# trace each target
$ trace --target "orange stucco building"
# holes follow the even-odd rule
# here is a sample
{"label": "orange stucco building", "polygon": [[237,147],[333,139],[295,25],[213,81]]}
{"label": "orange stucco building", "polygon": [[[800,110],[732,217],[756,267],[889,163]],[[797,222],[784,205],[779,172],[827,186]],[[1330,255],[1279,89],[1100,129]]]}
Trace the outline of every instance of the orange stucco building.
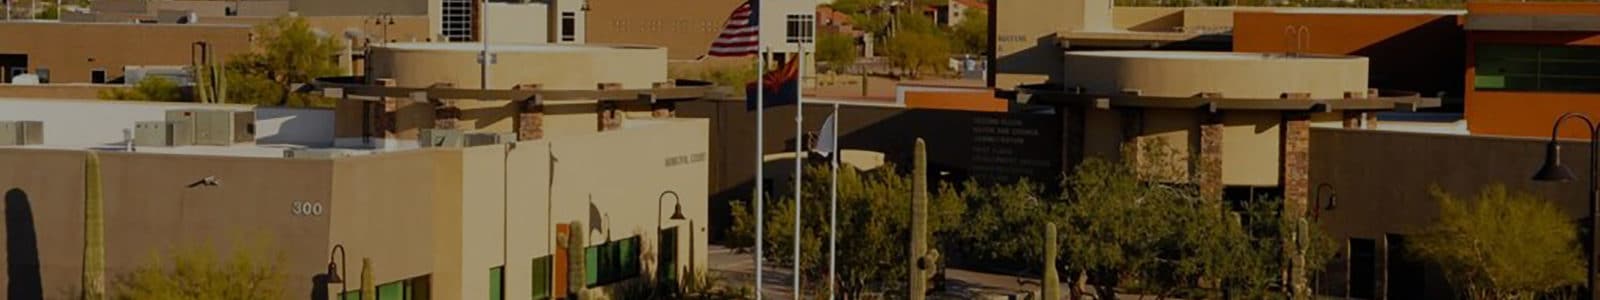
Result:
{"label": "orange stucco building", "polygon": [[1463,94],[1462,83],[1457,76],[1463,72],[1464,33],[1460,24],[1463,10],[1407,9],[1355,9],[1305,8],[1234,12],[1233,50],[1239,52],[1296,52],[1300,53],[1362,56],[1370,59],[1369,70],[1370,85],[1374,88],[1417,92],[1424,95],[1458,100]]}
{"label": "orange stucco building", "polygon": [[[1557,117],[1566,112],[1583,112],[1591,115],[1600,114],[1600,63],[1600,3],[1468,3],[1465,83],[1467,87],[1465,113],[1470,131],[1477,134],[1528,136],[1547,136]],[[1585,133],[1576,122],[1568,122],[1561,132],[1564,137],[1580,137]]]}

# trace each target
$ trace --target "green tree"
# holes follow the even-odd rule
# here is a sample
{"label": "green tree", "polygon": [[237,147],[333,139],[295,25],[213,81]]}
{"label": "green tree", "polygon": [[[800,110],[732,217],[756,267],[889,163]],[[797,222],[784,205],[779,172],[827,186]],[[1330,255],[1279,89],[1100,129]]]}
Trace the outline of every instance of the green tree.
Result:
{"label": "green tree", "polygon": [[102,90],[98,92],[98,97],[102,99],[111,100],[156,101],[183,101],[185,97],[182,89],[175,81],[159,76],[146,76],[138,82],[131,88],[115,88]]}
{"label": "green tree", "polygon": [[[312,96],[295,94],[292,90],[295,84],[312,82],[315,78],[336,75],[340,71],[334,58],[342,48],[335,38],[314,33],[306,21],[301,17],[289,15],[280,17],[256,27],[254,47],[256,51],[237,55],[231,58],[227,67],[229,101],[256,104],[314,106],[320,104]],[[272,88],[267,90],[269,81]],[[275,103],[269,99],[276,99]]]}
{"label": "green tree", "polygon": [[826,63],[829,68],[835,71],[845,70],[854,63],[858,56],[858,49],[854,38],[850,36],[833,32],[820,32],[817,44],[817,60]]}
{"label": "green tree", "polygon": [[1574,226],[1567,214],[1550,202],[1525,192],[1509,192],[1504,185],[1492,185],[1483,188],[1473,200],[1463,201],[1437,187],[1430,188],[1430,193],[1439,203],[1440,217],[1406,246],[1418,257],[1439,265],[1454,287],[1470,299],[1538,299],[1564,289],[1581,287],[1584,283],[1585,263]]}
{"label": "green tree", "polygon": [[906,30],[899,32],[887,42],[887,57],[892,64],[906,72],[908,76],[915,78],[919,77],[924,69],[931,69],[935,72],[939,71],[948,60],[950,55],[950,43],[934,33],[929,33]]}
{"label": "green tree", "polygon": [[988,16],[986,10],[970,9],[965,9],[963,13],[964,19],[953,28],[950,35],[956,52],[967,54],[978,54],[988,51],[988,43],[989,29]]}
{"label": "green tree", "polygon": [[[909,253],[911,178],[896,171],[892,164],[861,172],[847,165],[840,168],[838,182],[838,247],[840,254],[837,259],[840,293],[854,299],[865,293],[903,291],[906,287],[907,269],[903,264]],[[803,276],[815,284],[823,284],[827,272],[826,255],[829,214],[829,172],[827,166],[818,164],[806,168],[804,189],[803,230],[801,259]],[[780,191],[766,202],[767,213],[766,258],[782,265],[792,265],[793,199],[788,192]],[[929,228],[936,237],[950,235],[961,225],[958,221],[966,208],[951,185],[943,185],[930,198]],[[753,225],[740,225],[737,220],[755,220],[748,205],[739,205],[733,211],[735,223],[730,229],[729,239],[753,240]],[[945,244],[935,238],[934,248],[942,248]]]}
{"label": "green tree", "polygon": [[171,257],[153,256],[150,261],[127,274],[120,281],[118,299],[170,299],[179,300],[196,299],[276,299],[286,297],[282,288],[286,284],[287,274],[281,266],[284,262],[283,254],[273,248],[271,243],[264,241],[250,243],[234,243],[232,253],[226,258],[219,257],[214,249],[208,246],[182,246],[169,252]]}
{"label": "green tree", "polygon": [[881,5],[878,0],[835,0],[827,6],[837,11],[847,14],[858,14]]}

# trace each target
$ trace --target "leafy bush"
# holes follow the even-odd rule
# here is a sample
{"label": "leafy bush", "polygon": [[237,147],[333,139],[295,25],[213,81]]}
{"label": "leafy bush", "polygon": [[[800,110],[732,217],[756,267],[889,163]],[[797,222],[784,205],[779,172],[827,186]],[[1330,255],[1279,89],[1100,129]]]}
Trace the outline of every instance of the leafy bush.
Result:
{"label": "leafy bush", "polygon": [[1557,206],[1529,193],[1511,193],[1502,184],[1482,188],[1474,200],[1464,202],[1434,186],[1430,192],[1439,203],[1440,217],[1408,246],[1418,257],[1439,265],[1455,287],[1470,299],[1536,299],[1584,285],[1586,266],[1575,227]]}
{"label": "leafy bush", "polygon": [[182,88],[178,86],[177,82],[160,76],[146,76],[138,82],[131,88],[115,88],[98,91],[98,97],[102,99],[109,100],[152,101],[183,101],[185,97]]}
{"label": "leafy bush", "polygon": [[270,242],[245,243],[235,243],[233,252],[226,258],[218,257],[215,250],[208,246],[185,246],[173,250],[170,259],[153,255],[150,262],[139,267],[121,279],[118,299],[275,299],[284,298],[283,288],[287,279],[285,271],[280,267],[284,262],[283,254],[273,249]]}

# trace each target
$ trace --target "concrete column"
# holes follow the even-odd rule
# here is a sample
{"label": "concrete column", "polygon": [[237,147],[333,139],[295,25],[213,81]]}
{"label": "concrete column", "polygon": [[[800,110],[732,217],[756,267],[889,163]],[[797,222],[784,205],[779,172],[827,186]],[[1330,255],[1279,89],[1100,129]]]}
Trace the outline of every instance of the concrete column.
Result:
{"label": "concrete column", "polygon": [[1366,112],[1364,118],[1365,120],[1364,125],[1366,129],[1377,130],[1379,125],[1378,114],[1377,112]]}
{"label": "concrete column", "polygon": [[1195,172],[1198,177],[1198,182],[1201,194],[1206,200],[1220,201],[1223,197],[1224,184],[1222,180],[1222,163],[1224,124],[1222,118],[1222,112],[1201,111],[1200,121],[1199,155]]}
{"label": "concrete column", "polygon": [[[544,107],[539,96],[535,96],[515,102],[518,110],[515,126],[519,141],[537,140],[543,138],[543,132],[542,128],[544,116]],[[520,84],[514,87],[515,90],[537,90],[543,87],[538,84]]]}
{"label": "concrete column", "polygon": [[[598,131],[619,130],[622,126],[624,115],[620,105],[614,102],[608,101],[600,101],[597,103]],[[621,83],[601,83],[597,85],[599,90],[617,90],[621,89]]]}
{"label": "concrete column", "polygon": [[1380,300],[1385,300],[1389,299],[1388,295],[1389,285],[1390,243],[1387,233],[1384,236],[1378,239],[1377,252],[1377,265],[1374,270],[1377,272],[1374,294],[1374,298]]}

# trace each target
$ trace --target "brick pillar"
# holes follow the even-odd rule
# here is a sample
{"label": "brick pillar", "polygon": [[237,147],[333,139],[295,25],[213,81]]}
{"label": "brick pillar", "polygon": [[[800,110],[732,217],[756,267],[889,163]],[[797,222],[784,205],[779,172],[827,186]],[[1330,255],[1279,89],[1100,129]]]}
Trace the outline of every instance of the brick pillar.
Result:
{"label": "brick pillar", "polygon": [[1367,112],[1364,117],[1365,119],[1365,128],[1374,130],[1378,129],[1379,121],[1377,117],[1378,113],[1376,112]]}
{"label": "brick pillar", "polygon": [[[622,126],[624,115],[620,106],[616,102],[604,101],[597,102],[598,130],[600,131],[619,130]],[[597,85],[599,90],[617,90],[621,89],[621,83],[601,83]]]}
{"label": "brick pillar", "polygon": [[[1309,196],[1309,177],[1310,151],[1309,147],[1310,131],[1310,114],[1306,112],[1289,112],[1285,114],[1282,129],[1281,173],[1284,202],[1284,215],[1298,218],[1306,216]],[[1307,271],[1306,273],[1304,257],[1295,243],[1289,243],[1284,246],[1290,253],[1290,280],[1294,299],[1310,299]]]}
{"label": "brick pillar", "polygon": [[1202,195],[1206,200],[1220,201],[1223,197],[1224,184],[1222,180],[1222,164],[1224,125],[1221,112],[1200,111],[1199,157],[1195,165],[1195,174],[1198,178],[1198,183]]}
{"label": "brick pillar", "polygon": [[[535,94],[534,96],[521,100],[515,102],[518,112],[515,126],[519,141],[537,140],[543,138],[543,132],[542,128],[544,116],[544,106],[540,102],[542,98]],[[512,88],[516,90],[538,90],[542,86],[538,84],[520,84]]]}
{"label": "brick pillar", "polygon": [[[675,102],[665,101],[658,101],[651,104],[653,118],[671,118],[675,117]],[[653,84],[653,88],[657,89],[670,88],[676,87],[674,82],[658,82]]]}

